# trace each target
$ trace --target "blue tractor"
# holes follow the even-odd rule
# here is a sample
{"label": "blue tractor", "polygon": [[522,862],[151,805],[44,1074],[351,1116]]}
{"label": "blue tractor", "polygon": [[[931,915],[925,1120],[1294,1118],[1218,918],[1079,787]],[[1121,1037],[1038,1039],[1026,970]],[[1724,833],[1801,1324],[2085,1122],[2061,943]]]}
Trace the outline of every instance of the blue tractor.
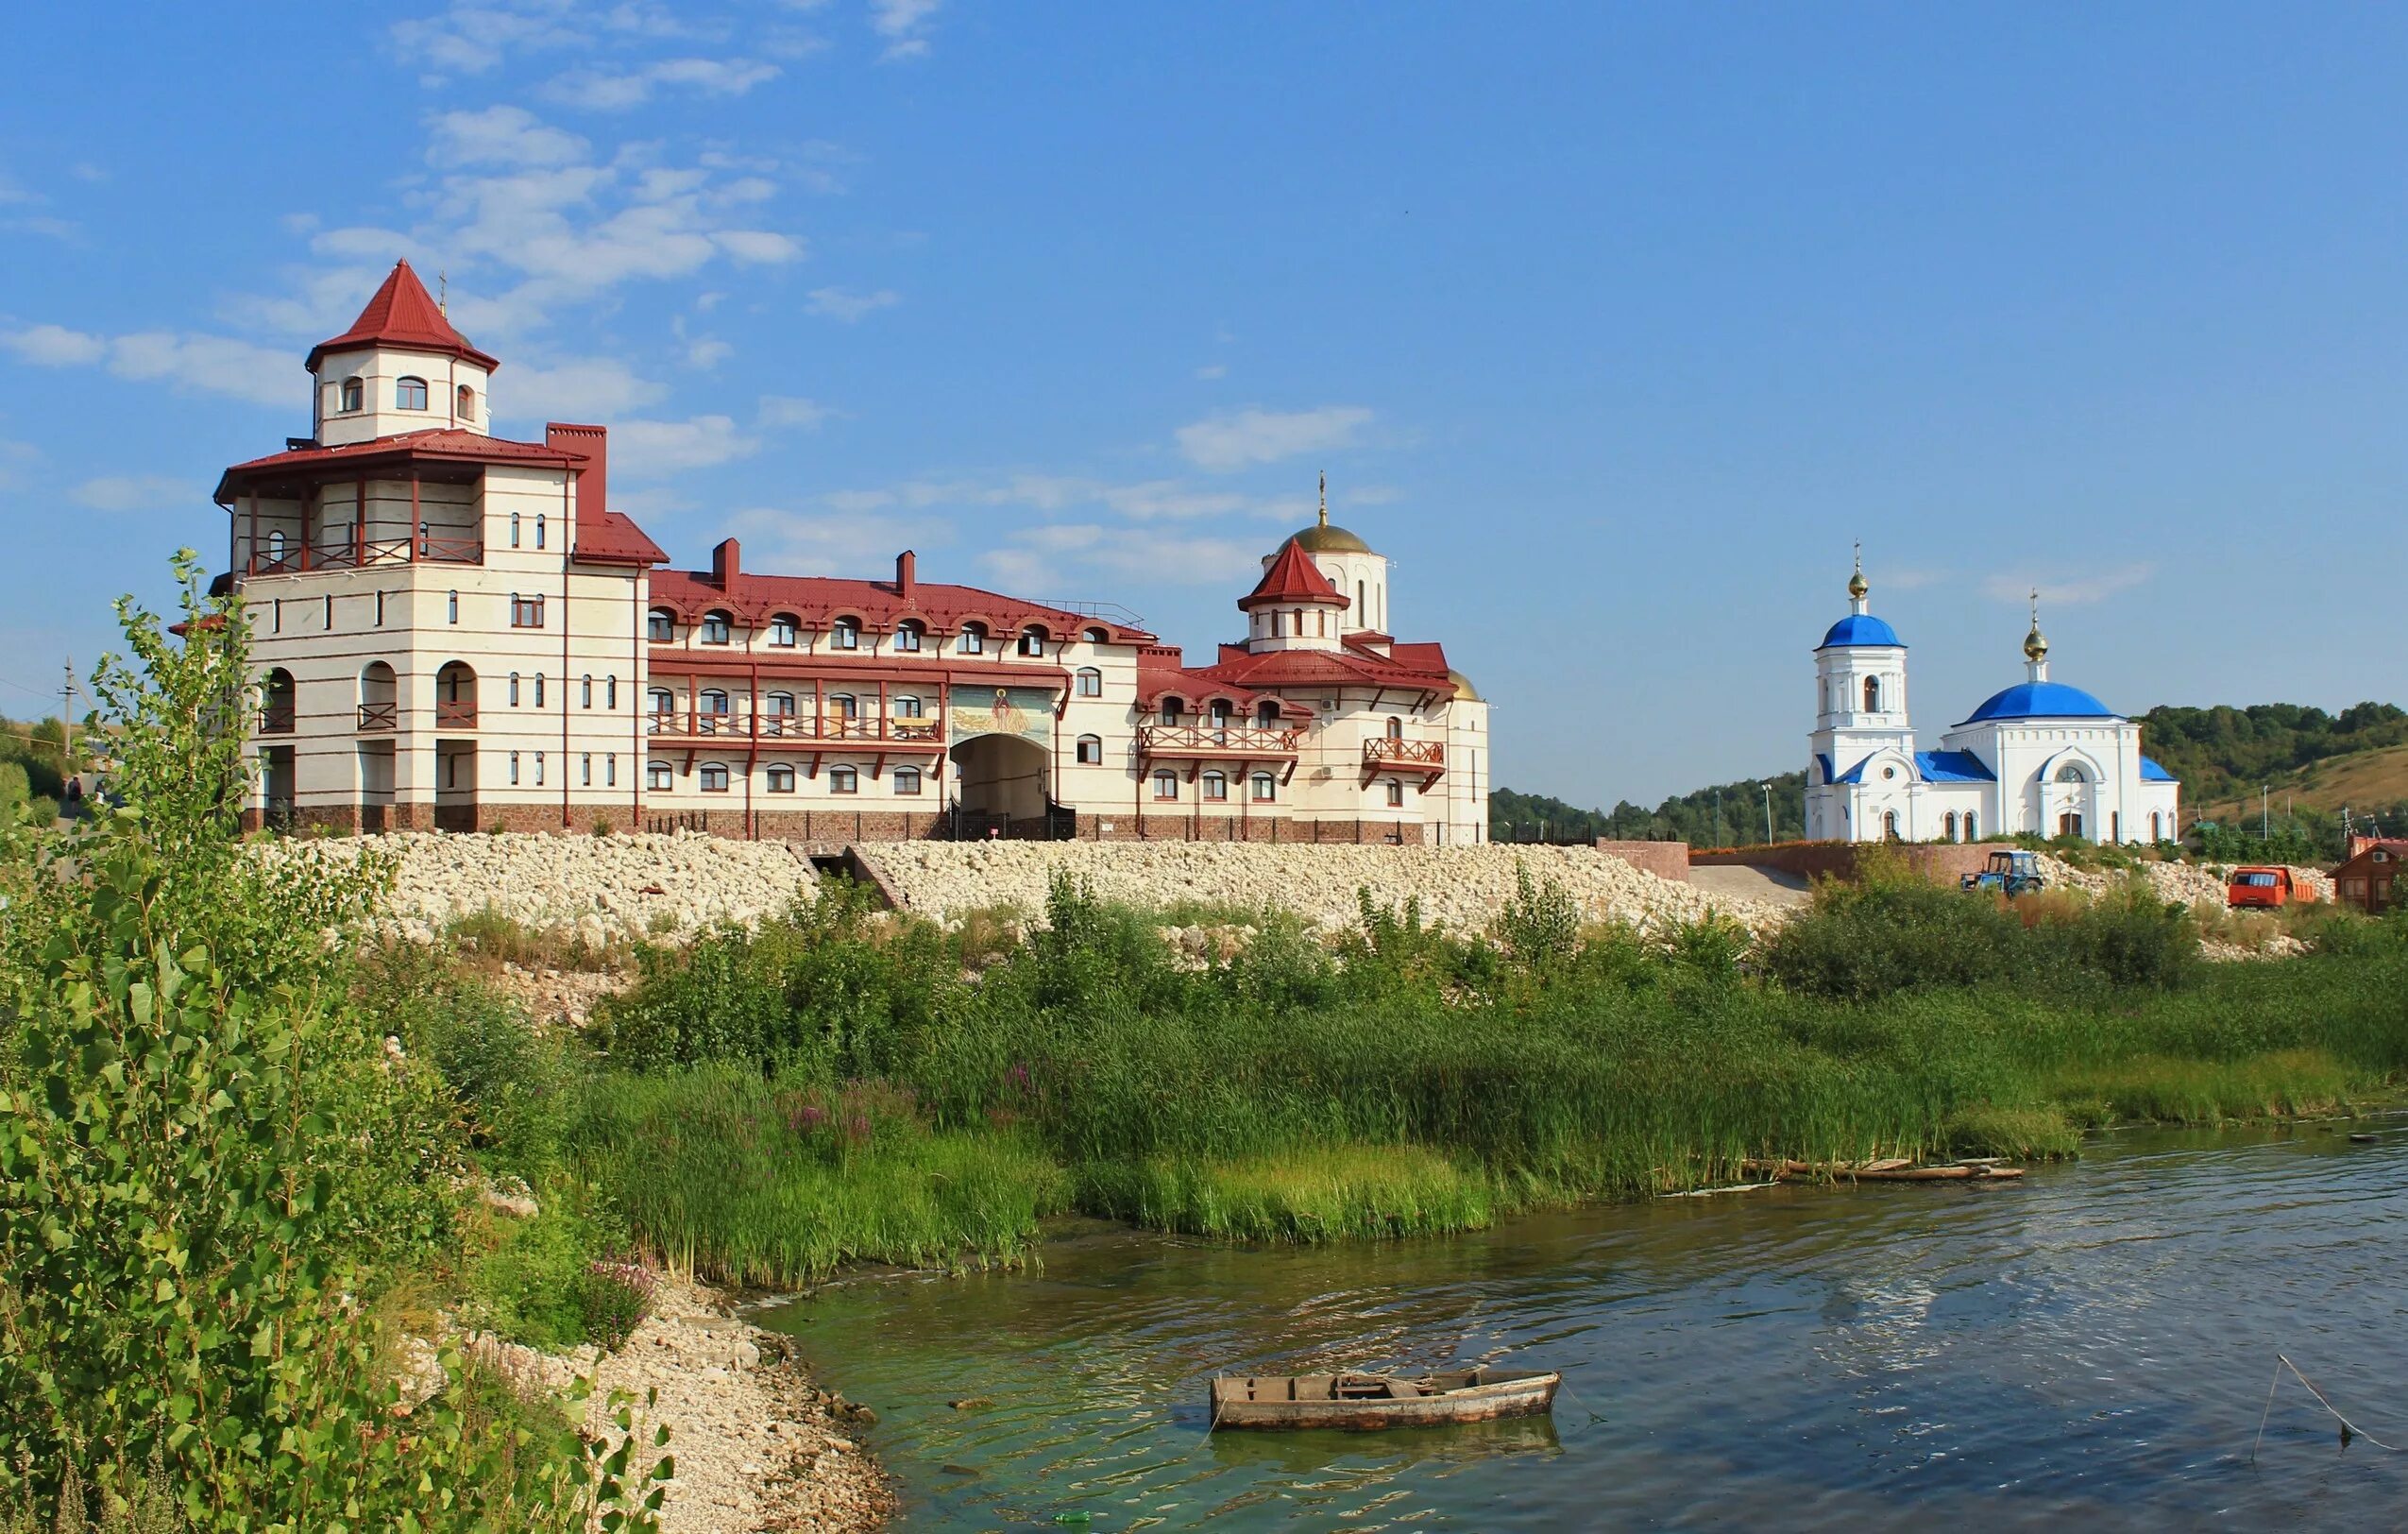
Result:
{"label": "blue tractor", "polygon": [[1990,853],[1987,865],[1982,871],[1962,875],[1961,886],[1964,890],[2001,893],[2010,897],[2044,888],[2044,879],[2036,854],[2030,851],[1999,849]]}

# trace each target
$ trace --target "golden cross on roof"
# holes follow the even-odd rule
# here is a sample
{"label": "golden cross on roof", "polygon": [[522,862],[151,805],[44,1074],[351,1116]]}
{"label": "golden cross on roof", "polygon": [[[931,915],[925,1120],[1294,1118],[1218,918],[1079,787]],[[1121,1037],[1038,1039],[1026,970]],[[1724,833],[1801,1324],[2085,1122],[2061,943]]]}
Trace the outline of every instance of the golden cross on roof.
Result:
{"label": "golden cross on roof", "polygon": [[438,311],[448,318],[448,271],[439,268],[438,277]]}
{"label": "golden cross on roof", "polygon": [[1327,498],[1327,477],[1325,469],[1319,476],[1319,501],[1318,524],[1324,527],[1328,526]]}

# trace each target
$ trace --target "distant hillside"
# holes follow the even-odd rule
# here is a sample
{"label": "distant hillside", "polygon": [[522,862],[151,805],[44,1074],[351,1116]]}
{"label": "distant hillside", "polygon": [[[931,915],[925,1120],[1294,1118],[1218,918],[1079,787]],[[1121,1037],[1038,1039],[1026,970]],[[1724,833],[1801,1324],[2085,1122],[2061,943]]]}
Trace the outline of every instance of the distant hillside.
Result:
{"label": "distant hillside", "polygon": [[1805,776],[1800,771],[1765,777],[1739,780],[1669,798],[1651,811],[1624,800],[1610,810],[1584,810],[1560,799],[1500,789],[1491,793],[1492,837],[1500,841],[1677,840],[1701,847],[1758,844],[1765,839],[1766,785],[1770,785],[1774,840],[1794,840],[1803,837]]}
{"label": "distant hillside", "polygon": [[[2140,717],[2145,750],[2181,780],[2185,802],[2199,809],[2256,795],[2261,786],[2294,778],[2320,763],[2385,748],[2408,745],[2408,709],[2367,701],[2345,709],[2337,718],[2315,707],[2282,704],[2201,708],[2160,707]],[[2408,789],[2393,787],[2385,798],[2408,797]],[[2318,808],[2339,808],[2338,799]]]}

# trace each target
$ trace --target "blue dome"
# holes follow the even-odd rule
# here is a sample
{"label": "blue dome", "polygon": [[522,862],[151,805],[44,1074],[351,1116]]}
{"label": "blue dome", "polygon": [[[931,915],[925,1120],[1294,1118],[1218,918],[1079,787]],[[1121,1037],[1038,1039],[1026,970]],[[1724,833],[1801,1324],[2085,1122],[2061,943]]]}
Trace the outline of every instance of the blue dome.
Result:
{"label": "blue dome", "polygon": [[1894,630],[1885,621],[1868,614],[1852,614],[1831,626],[1818,648],[1862,646],[1904,646]]}
{"label": "blue dome", "polygon": [[1984,702],[1963,724],[2038,718],[2120,718],[2094,696],[2079,689],[2053,682],[2026,682],[1999,691]]}

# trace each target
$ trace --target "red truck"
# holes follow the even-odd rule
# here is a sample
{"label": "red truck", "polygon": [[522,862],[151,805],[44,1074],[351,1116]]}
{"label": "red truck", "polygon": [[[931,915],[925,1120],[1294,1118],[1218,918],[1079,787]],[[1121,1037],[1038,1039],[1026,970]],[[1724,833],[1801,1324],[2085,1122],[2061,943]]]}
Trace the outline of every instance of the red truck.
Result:
{"label": "red truck", "polygon": [[2228,884],[2228,908],[2232,909],[2280,909],[2289,904],[2314,902],[2315,895],[2312,890],[2298,883],[2289,868],[2279,866],[2236,867],[2230,874]]}

